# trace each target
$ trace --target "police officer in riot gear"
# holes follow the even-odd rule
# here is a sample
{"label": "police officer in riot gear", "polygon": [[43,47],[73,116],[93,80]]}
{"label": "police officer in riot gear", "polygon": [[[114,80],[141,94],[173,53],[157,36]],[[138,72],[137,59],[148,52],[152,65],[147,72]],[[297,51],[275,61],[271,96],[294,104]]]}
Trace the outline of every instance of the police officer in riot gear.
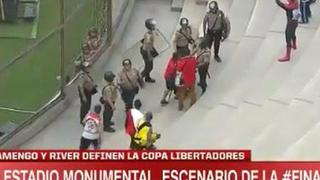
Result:
{"label": "police officer in riot gear", "polygon": [[117,92],[117,88],[114,82],[115,74],[111,71],[107,71],[104,75],[104,80],[106,81],[106,85],[104,87],[102,91],[102,97],[100,101],[104,105],[103,120],[104,127],[104,131],[110,132],[114,132],[115,131],[111,126],[115,124],[111,121],[111,120],[113,116],[113,113],[115,109],[115,102],[117,98],[118,94]]}
{"label": "police officer in riot gear", "polygon": [[225,16],[223,12],[219,10],[218,3],[215,1],[211,1],[209,5],[209,11],[205,16],[203,21],[203,25],[204,37],[209,40],[208,41],[209,48],[211,49],[213,42],[214,44],[214,57],[217,62],[221,62],[221,58],[219,56],[220,41],[222,41],[228,37],[230,30],[230,25],[228,20]]}
{"label": "police officer in riot gear", "polygon": [[154,19],[150,18],[145,21],[145,27],[146,27],[148,31],[146,32],[142,41],[142,45],[140,49],[140,52],[143,58],[145,65],[144,69],[141,74],[144,79],[145,77],[145,81],[150,83],[154,83],[155,81],[154,79],[150,77],[150,74],[153,68],[153,62],[154,58],[158,55],[158,53],[154,47],[155,34],[156,26],[156,22]]}
{"label": "police officer in riot gear", "polygon": [[89,111],[91,107],[92,97],[97,91],[97,86],[94,81],[89,72],[88,68],[83,65],[80,65],[80,69],[81,71],[79,79],[78,89],[80,100],[81,105],[80,108],[80,123],[83,124],[82,122],[86,115]]}
{"label": "police officer in riot gear", "polygon": [[209,66],[210,64],[211,52],[208,46],[207,40],[202,40],[202,41],[199,45],[196,55],[198,63],[197,66],[198,67],[199,81],[198,86],[200,86],[202,90],[202,94],[206,91],[207,85],[207,83],[206,79],[209,74],[208,73]]}
{"label": "police officer in riot gear", "polygon": [[190,55],[189,43],[190,44],[194,44],[194,41],[192,37],[192,31],[190,26],[189,25],[189,20],[186,18],[181,18],[180,23],[181,27],[180,29],[176,31],[175,36],[173,42],[174,51],[176,52],[182,57]]}

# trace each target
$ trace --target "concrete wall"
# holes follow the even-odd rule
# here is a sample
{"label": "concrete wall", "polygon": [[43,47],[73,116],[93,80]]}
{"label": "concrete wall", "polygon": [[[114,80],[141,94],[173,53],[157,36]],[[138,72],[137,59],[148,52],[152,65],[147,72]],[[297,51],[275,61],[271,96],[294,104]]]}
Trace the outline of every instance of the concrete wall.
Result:
{"label": "concrete wall", "polygon": [[[64,99],[59,102],[47,111],[37,119],[36,119],[21,130],[15,134],[10,137],[7,141],[1,144],[0,148],[4,149],[8,149],[19,148],[19,146],[38,133],[47,126],[55,120],[62,112],[68,108],[73,101],[77,99],[77,95],[76,82],[72,85],[67,87],[65,91],[66,95]],[[132,10],[135,2],[135,0],[114,0],[115,8],[120,9],[119,12],[114,11],[115,15],[115,22],[113,27],[113,31],[118,33],[114,33],[113,41],[109,48],[104,52],[103,57],[92,66],[91,71],[92,78],[101,77],[103,73],[103,69],[108,61],[106,61],[107,57],[111,56],[114,48],[120,40],[125,29]]]}
{"label": "concrete wall", "polygon": [[128,1],[132,1],[130,0],[112,0],[112,21],[114,26],[118,26],[116,25],[120,22],[119,20],[124,12],[124,8],[125,8],[128,2]]}

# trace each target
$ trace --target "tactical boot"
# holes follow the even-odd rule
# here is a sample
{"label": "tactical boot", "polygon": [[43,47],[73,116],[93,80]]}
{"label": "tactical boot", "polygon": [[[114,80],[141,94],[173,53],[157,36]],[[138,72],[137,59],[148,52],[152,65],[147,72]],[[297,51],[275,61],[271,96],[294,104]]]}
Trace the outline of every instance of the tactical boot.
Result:
{"label": "tactical boot", "polygon": [[221,58],[217,55],[215,55],[214,59],[219,63],[221,63],[222,62]]}
{"label": "tactical boot", "polygon": [[105,133],[106,132],[110,132],[111,133],[115,132],[115,129],[109,126],[105,127],[104,128]]}
{"label": "tactical boot", "polygon": [[145,81],[145,82],[154,83],[155,83],[155,80],[153,78],[149,77],[147,78],[146,76]]}

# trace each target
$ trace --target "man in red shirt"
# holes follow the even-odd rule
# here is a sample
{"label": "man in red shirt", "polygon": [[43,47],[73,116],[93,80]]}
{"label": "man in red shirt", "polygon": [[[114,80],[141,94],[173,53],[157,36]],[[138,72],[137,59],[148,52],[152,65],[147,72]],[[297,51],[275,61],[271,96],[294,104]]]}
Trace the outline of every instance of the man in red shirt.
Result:
{"label": "man in red shirt", "polygon": [[169,93],[170,94],[172,92],[176,93],[175,79],[176,75],[176,70],[177,62],[179,59],[178,55],[177,53],[173,53],[172,57],[170,58],[168,62],[164,73],[164,77],[166,82],[166,88],[164,91],[163,98],[162,98],[160,103],[163,105],[170,103],[166,100],[168,95],[169,95],[169,99],[170,97]]}
{"label": "man in red shirt", "polygon": [[177,91],[177,95],[179,102],[179,110],[183,110],[184,106],[184,100],[189,97],[191,100],[191,107],[196,101],[195,85],[196,79],[196,73],[197,61],[195,57],[191,56],[187,56],[179,59],[177,63],[177,74],[181,73],[181,76],[180,85],[176,84],[178,87]]}

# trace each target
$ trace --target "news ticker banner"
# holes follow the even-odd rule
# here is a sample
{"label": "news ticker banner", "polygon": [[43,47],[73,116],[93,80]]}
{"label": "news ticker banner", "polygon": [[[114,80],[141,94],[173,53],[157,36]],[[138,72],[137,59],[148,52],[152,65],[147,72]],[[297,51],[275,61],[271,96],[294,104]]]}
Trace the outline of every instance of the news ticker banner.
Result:
{"label": "news ticker banner", "polygon": [[240,179],[249,180],[309,180],[320,179],[320,162],[252,162],[250,156],[250,151],[213,151],[215,150],[195,151],[190,150],[180,151],[78,151],[62,151],[0,151],[0,179],[3,180],[153,180],[236,180]]}

